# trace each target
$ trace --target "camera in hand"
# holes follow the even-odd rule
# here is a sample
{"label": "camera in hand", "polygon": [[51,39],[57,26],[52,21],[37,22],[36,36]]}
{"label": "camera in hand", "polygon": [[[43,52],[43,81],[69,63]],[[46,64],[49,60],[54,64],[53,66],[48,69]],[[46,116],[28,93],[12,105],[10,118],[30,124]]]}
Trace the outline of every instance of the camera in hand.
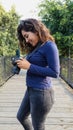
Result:
{"label": "camera in hand", "polygon": [[13,67],[12,69],[12,73],[15,74],[19,74],[20,70],[20,69],[17,65],[16,60],[20,60],[20,58],[16,56],[14,57],[11,58],[11,59]]}

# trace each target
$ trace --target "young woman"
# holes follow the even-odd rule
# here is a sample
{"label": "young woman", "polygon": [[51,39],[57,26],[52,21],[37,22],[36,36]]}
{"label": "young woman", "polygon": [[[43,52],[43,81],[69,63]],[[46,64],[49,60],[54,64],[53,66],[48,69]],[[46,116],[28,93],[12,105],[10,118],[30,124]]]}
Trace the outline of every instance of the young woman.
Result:
{"label": "young woman", "polygon": [[[45,130],[45,125],[44,125],[47,115],[51,109],[53,105],[54,101],[54,96],[53,87],[51,82],[51,78],[55,78],[59,77],[60,69],[59,56],[58,49],[53,37],[47,27],[40,21],[35,19],[29,18],[30,19],[22,20],[18,26],[17,30],[19,42],[20,46],[22,51],[26,51],[27,55],[26,59],[24,58],[20,60],[17,60],[17,64],[19,68],[28,70],[27,71],[26,78],[26,83],[27,89],[23,99],[21,105],[17,114],[17,117],[21,124],[23,125],[24,129],[25,130],[33,130],[31,129],[38,130]],[[30,122],[29,117],[30,113],[31,115],[32,122]]]}

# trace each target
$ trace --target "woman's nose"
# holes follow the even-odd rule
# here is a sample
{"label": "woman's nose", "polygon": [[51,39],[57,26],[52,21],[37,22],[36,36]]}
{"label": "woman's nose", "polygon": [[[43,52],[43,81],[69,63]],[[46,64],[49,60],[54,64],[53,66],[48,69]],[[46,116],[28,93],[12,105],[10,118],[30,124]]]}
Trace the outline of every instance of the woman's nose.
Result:
{"label": "woman's nose", "polygon": [[26,40],[25,38],[26,42],[30,41],[26,38]]}

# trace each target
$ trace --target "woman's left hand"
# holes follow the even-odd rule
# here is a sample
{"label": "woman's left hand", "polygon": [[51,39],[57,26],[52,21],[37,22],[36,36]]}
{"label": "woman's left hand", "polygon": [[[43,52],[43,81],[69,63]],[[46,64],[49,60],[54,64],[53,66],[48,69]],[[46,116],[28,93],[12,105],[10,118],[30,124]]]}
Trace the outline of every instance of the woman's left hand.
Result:
{"label": "woman's left hand", "polygon": [[16,61],[18,67],[22,69],[27,69],[28,70],[29,69],[31,64],[26,60],[26,59],[22,58],[21,59]]}

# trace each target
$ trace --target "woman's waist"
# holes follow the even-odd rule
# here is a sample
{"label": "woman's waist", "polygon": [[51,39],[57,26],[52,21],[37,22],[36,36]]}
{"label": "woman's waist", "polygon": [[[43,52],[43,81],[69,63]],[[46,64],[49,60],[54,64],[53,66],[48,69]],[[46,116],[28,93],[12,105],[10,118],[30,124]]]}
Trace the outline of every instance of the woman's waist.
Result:
{"label": "woman's waist", "polygon": [[26,81],[27,86],[31,86],[35,88],[49,88],[51,85],[52,87],[51,80],[49,77],[42,78],[44,77],[40,78],[42,77],[36,77],[38,78],[35,77],[33,78],[29,76],[27,76]]}
{"label": "woman's waist", "polygon": [[52,90],[52,87],[44,88],[36,88],[31,86],[27,86],[27,90],[29,91],[33,90],[31,91],[37,91],[41,92],[45,91]]}
{"label": "woman's waist", "polygon": [[27,81],[35,82],[38,83],[38,82],[41,83],[51,83],[51,78],[47,76],[41,76],[31,75],[27,75],[26,78]]}

